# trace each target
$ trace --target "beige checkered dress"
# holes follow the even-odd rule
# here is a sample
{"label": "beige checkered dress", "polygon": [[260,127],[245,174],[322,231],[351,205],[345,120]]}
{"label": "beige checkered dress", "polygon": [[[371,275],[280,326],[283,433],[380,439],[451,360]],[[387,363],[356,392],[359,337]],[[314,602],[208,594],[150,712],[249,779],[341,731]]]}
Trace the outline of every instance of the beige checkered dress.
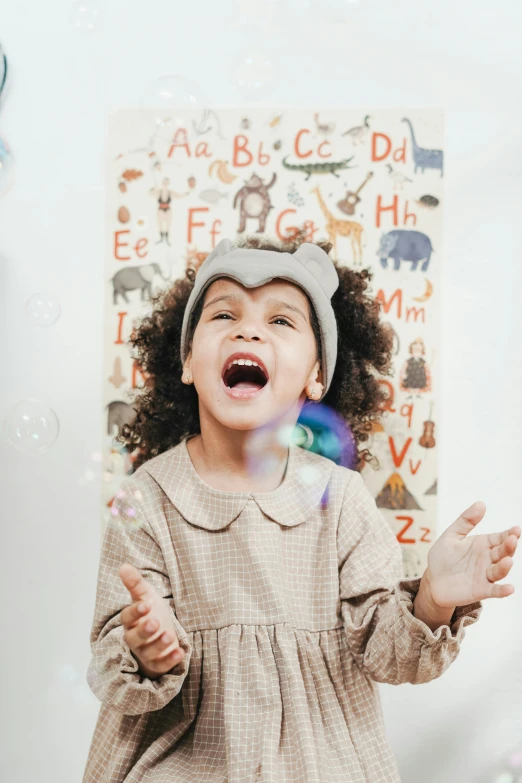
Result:
{"label": "beige checkered dress", "polygon": [[[457,656],[467,625],[476,622],[482,611],[481,601],[455,609],[450,626],[440,626],[435,633],[411,613],[420,578],[402,579],[401,546],[358,473],[292,444],[283,483],[272,492],[256,493],[219,491],[206,484],[196,471],[184,441],[144,464],[121,485],[126,494],[114,502],[120,514],[107,527],[101,553],[87,682],[101,704],[82,783],[400,783],[397,765],[386,737],[377,683],[424,683],[440,676]],[[131,600],[117,573],[124,561],[134,564],[170,604],[177,635],[188,654],[171,672],[155,680],[139,675],[137,662],[123,638],[120,612]]]}

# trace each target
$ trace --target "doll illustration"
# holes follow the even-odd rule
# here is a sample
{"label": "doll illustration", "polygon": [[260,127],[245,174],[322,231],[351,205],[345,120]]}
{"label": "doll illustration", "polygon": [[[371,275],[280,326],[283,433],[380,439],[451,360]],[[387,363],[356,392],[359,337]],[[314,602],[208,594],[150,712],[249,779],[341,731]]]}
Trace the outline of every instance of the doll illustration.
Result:
{"label": "doll illustration", "polygon": [[172,198],[180,198],[189,194],[187,193],[178,193],[169,189],[170,179],[166,177],[162,181],[161,187],[154,187],[149,190],[149,195],[153,195],[158,198],[158,224],[161,238],[156,244],[162,243],[164,239],[170,247],[169,235],[168,237],[172,216],[172,211],[170,205]]}
{"label": "doll illustration", "polygon": [[431,376],[427,362],[422,358],[425,354],[425,347],[422,338],[418,338],[410,344],[409,348],[410,358],[406,360],[401,368],[400,375],[400,390],[413,392],[407,397],[412,397],[414,392],[417,392],[417,397],[421,398],[421,392],[424,393],[431,391]]}

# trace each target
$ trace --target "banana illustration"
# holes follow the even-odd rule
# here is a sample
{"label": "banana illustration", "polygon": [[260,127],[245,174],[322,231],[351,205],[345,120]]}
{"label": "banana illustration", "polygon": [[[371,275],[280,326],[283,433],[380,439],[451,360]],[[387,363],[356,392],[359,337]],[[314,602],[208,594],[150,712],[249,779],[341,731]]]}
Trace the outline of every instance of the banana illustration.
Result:
{"label": "banana illustration", "polygon": [[268,123],[269,127],[274,127],[279,124],[279,123],[281,120],[283,115],[281,114],[279,115],[277,115]]}
{"label": "banana illustration", "polygon": [[433,286],[431,282],[427,279],[426,280],[426,285],[427,285],[425,293],[423,295],[416,297],[411,297],[416,301],[421,302],[425,301],[430,298],[433,292]]}
{"label": "banana illustration", "polygon": [[228,184],[232,183],[237,177],[237,176],[228,171],[227,167],[228,161],[222,160],[215,160],[210,164],[208,172],[209,176],[212,176],[215,169],[217,169],[217,176],[223,183]]}

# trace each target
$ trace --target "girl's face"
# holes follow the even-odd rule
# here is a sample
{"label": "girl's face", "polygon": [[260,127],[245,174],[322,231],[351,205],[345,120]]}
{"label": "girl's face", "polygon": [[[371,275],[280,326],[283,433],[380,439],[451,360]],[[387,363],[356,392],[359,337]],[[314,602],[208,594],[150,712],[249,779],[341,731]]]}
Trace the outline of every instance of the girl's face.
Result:
{"label": "girl's face", "polygon": [[[194,333],[192,345],[183,369],[190,371],[199,399],[200,420],[214,419],[224,426],[240,430],[256,428],[275,420],[294,425],[308,392],[316,390],[315,400],[322,394],[320,363],[317,359],[316,341],[311,322],[308,298],[300,287],[282,279],[275,279],[262,286],[247,288],[229,278],[223,277],[214,281],[205,292],[202,312]],[[225,372],[233,353],[252,353],[268,373],[268,380],[254,367]]]}

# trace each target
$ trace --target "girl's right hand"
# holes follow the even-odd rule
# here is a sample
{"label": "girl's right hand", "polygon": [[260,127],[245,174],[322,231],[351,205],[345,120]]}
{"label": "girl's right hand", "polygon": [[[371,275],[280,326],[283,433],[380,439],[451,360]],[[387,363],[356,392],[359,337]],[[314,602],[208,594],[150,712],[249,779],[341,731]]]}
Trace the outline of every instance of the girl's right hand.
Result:
{"label": "girl's right hand", "polygon": [[[124,628],[124,638],[139,663],[140,672],[145,676],[154,679],[168,672],[185,657],[185,652],[179,645],[172,620],[172,611],[170,606],[144,578],[139,570],[130,563],[125,563],[120,567],[118,574],[131,596],[133,603],[123,609],[121,613],[121,621]],[[153,628],[147,628],[150,622]]]}

